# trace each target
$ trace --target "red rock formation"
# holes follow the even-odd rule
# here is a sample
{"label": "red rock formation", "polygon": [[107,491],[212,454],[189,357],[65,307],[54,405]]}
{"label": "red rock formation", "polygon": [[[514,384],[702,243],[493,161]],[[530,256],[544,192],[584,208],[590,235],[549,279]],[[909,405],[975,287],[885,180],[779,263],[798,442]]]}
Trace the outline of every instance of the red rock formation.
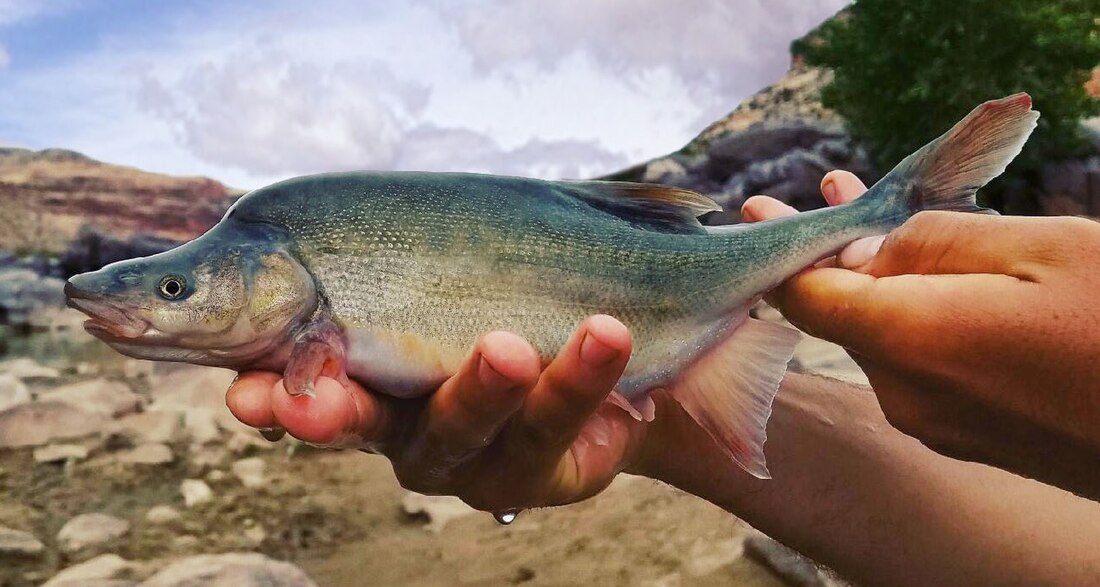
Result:
{"label": "red rock formation", "polygon": [[211,179],[196,177],[173,177],[100,162],[75,152],[55,149],[34,152],[22,149],[0,148],[0,249],[29,250],[58,253],[72,240],[83,225],[89,225],[101,232],[123,238],[139,233],[177,240],[192,239],[217,222],[228,207],[241,193]]}

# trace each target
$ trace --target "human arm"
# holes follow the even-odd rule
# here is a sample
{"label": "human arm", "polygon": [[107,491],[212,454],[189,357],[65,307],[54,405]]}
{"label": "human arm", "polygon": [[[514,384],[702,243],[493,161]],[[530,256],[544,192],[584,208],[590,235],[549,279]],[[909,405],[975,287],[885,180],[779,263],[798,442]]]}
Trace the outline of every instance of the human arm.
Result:
{"label": "human arm", "polygon": [[[788,319],[807,332],[845,346],[868,376],[890,423],[943,454],[992,464],[1057,485],[1095,499],[1100,498],[1100,254],[1100,224],[1079,218],[1022,218],[924,212],[882,240],[858,243],[838,256],[836,266],[811,269],[789,280],[768,298]],[[836,204],[857,197],[866,188],[851,174],[831,173],[822,185]],[[773,200],[756,198],[745,203],[748,220],[765,219],[793,212]]]}
{"label": "human arm", "polygon": [[[637,422],[616,406],[602,402],[620,375],[630,344],[624,328],[609,318],[589,319],[560,356],[541,373],[527,363],[534,350],[516,337],[493,335],[479,341],[474,357],[483,356],[512,384],[481,383],[479,362],[471,361],[438,393],[452,397],[445,401],[395,402],[354,387],[350,393],[331,381],[317,386],[317,398],[290,397],[277,386],[278,374],[247,373],[231,388],[227,401],[236,414],[251,425],[283,425],[293,434],[315,442],[366,443],[392,458],[398,479],[406,487],[423,492],[455,494],[482,510],[497,511],[578,501],[600,491],[620,469],[662,480],[709,500],[858,583],[895,585],[1078,584],[1100,573],[1100,507],[1065,492],[994,469],[940,457],[889,426],[868,389],[793,373],[783,381],[769,425],[766,449],[773,479],[763,482],[739,470],[666,393],[656,392],[657,416],[652,423]],[[609,348],[618,349],[610,360],[582,366],[579,339],[584,332],[593,332]]]}

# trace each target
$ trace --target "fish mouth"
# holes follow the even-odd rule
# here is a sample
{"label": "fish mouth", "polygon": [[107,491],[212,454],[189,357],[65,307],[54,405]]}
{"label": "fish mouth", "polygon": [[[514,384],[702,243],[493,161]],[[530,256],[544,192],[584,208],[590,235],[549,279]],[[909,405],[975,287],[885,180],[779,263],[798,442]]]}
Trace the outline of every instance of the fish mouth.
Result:
{"label": "fish mouth", "polygon": [[109,342],[116,341],[127,341],[142,337],[148,329],[149,325],[146,321],[135,317],[113,304],[100,299],[96,299],[75,287],[71,283],[67,283],[64,289],[67,305],[84,313],[90,317],[83,324],[85,330],[92,335]]}

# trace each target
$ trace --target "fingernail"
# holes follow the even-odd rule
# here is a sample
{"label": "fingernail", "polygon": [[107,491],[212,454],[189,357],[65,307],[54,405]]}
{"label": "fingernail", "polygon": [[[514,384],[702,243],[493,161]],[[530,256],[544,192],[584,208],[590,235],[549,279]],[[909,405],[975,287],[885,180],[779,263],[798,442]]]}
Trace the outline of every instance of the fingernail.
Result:
{"label": "fingernail", "polygon": [[824,197],[829,204],[832,204],[838,201],[839,197],[838,189],[835,182],[830,180],[823,184],[821,190]]}
{"label": "fingernail", "polygon": [[852,269],[860,267],[869,263],[879,251],[884,241],[885,236],[858,240],[843,250],[837,258],[837,264],[842,267]]}
{"label": "fingernail", "polygon": [[258,430],[262,437],[268,441],[275,442],[281,439],[285,436],[286,432],[284,429],[275,427],[270,427],[268,428],[259,428]]}
{"label": "fingernail", "polygon": [[480,382],[484,387],[503,390],[508,389],[514,386],[514,382],[500,374],[488,361],[482,357],[479,359],[478,376]]}
{"label": "fingernail", "polygon": [[585,338],[582,342],[580,353],[582,361],[592,366],[600,366],[609,362],[620,354],[615,349],[601,342],[590,333],[586,333]]}

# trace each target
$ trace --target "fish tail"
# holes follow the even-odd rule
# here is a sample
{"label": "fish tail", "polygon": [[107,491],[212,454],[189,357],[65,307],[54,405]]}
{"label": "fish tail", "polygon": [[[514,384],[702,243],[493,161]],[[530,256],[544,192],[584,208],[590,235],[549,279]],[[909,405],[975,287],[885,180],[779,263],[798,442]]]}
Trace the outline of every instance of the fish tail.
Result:
{"label": "fish tail", "polygon": [[1018,155],[1037,124],[1040,113],[1031,109],[1032,101],[1027,93],[1019,93],[1005,98],[985,102],[976,108],[947,132],[904,159],[860,199],[883,207],[884,219],[891,224],[900,224],[921,210],[946,210],[978,213],[997,214],[992,210],[978,206],[975,198],[977,190],[1002,173],[1013,159]]}

